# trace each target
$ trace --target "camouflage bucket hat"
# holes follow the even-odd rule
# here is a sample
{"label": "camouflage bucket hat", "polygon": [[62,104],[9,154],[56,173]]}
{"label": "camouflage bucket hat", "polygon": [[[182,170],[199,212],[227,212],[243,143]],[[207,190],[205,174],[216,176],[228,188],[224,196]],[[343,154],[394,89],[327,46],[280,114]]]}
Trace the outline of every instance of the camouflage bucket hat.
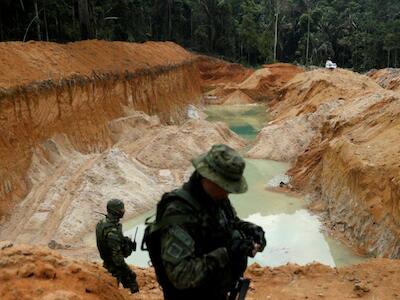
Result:
{"label": "camouflage bucket hat", "polygon": [[213,145],[208,152],[201,155],[196,158],[192,159],[192,164],[200,175],[208,179],[222,188],[227,192],[237,194],[246,192],[248,188],[247,183],[243,175],[243,173],[245,166],[245,161],[238,152],[226,145],[222,144]]}

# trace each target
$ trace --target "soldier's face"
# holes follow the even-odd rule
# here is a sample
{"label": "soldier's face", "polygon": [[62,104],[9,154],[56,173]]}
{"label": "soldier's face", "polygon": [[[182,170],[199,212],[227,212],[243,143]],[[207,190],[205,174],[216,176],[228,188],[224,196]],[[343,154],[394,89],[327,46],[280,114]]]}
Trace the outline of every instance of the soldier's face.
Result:
{"label": "soldier's face", "polygon": [[223,189],[219,186],[211,181],[205,178],[202,178],[202,185],[205,191],[210,197],[216,201],[221,201],[225,200],[228,196],[228,193]]}

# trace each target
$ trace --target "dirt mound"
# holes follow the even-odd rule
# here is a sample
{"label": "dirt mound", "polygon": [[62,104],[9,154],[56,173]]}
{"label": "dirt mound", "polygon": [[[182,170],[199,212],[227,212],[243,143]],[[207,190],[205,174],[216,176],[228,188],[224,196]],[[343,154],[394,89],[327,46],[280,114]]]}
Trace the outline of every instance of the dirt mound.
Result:
{"label": "dirt mound", "polygon": [[116,280],[109,274],[99,264],[72,260],[65,258],[54,252],[41,248],[34,248],[30,246],[18,246],[0,250],[0,298],[4,300],[56,300],[60,299],[73,300],[93,299],[99,300],[101,299],[106,300],[117,299],[121,300],[132,299],[131,296],[127,290],[118,288]]}
{"label": "dirt mound", "polygon": [[262,101],[266,102],[275,99],[278,95],[279,90],[291,79],[296,75],[304,71],[300,68],[291,64],[277,63],[279,64],[264,65],[263,68],[256,70],[239,83],[234,80],[229,82],[221,83],[216,86],[210,91],[208,91],[206,99],[210,104],[219,104],[224,103],[228,97],[237,91],[245,94],[253,100],[251,101]]}
{"label": "dirt mound", "polygon": [[108,126],[110,121],[126,117],[129,110],[139,110],[159,117],[162,123],[178,123],[186,118],[188,104],[197,104],[200,100],[200,79],[195,56],[174,43],[159,43],[151,42],[140,44],[98,41],[85,41],[63,45],[52,43],[37,42],[27,43],[0,43],[0,59],[2,67],[0,73],[0,217],[12,209],[13,205],[28,194],[31,187],[26,175],[31,165],[34,151],[47,140],[59,135],[65,135],[74,149],[82,153],[98,153],[110,148],[114,142],[114,134]]}
{"label": "dirt mound", "polygon": [[369,76],[373,79],[381,86],[386,89],[387,89],[395,91],[400,91],[400,69],[392,68],[388,68],[386,69],[376,70],[368,73],[368,77]]}
{"label": "dirt mound", "polygon": [[[153,269],[132,268],[138,275],[137,279],[140,287],[140,293],[131,295],[128,290],[118,287],[116,281],[99,263],[68,259],[53,251],[43,248],[20,245],[7,248],[1,246],[0,255],[0,298],[6,300],[56,300],[60,299],[77,300],[83,299],[104,300],[118,299],[123,300],[132,299],[142,299],[159,300],[163,299],[161,291],[156,281]],[[251,285],[247,298],[255,300],[272,299],[351,299],[355,298],[378,299],[400,299],[400,288],[398,287],[400,262],[389,260],[380,259],[353,266],[333,269],[327,266],[316,264],[301,266],[290,264],[275,268],[261,267],[255,264],[249,267],[245,276],[251,279]]]}
{"label": "dirt mound", "polygon": [[202,81],[203,81],[203,88],[207,91],[219,85],[229,83],[239,83],[252,74],[253,71],[239,64],[234,63],[230,63],[226,61],[210,57],[204,56],[200,56],[198,63]]}
{"label": "dirt mound", "polygon": [[260,132],[254,145],[246,155],[253,158],[270,158],[276,160],[292,161],[306,150],[313,139],[319,136],[323,123],[339,113],[346,103],[354,101],[358,96],[370,94],[379,91],[384,91],[372,80],[365,76],[345,70],[339,69],[332,71],[320,69],[299,74],[283,87],[277,100],[270,103],[271,116],[275,118]]}
{"label": "dirt mound", "polygon": [[47,244],[52,240],[75,249],[85,246],[82,238],[93,229],[100,216],[93,211],[104,212],[107,201],[112,198],[119,198],[124,200],[126,208],[126,217],[133,217],[152,209],[163,193],[181,184],[191,170],[190,159],[207,150],[215,143],[225,143],[239,150],[245,145],[244,141],[232,132],[222,123],[213,124],[202,120],[190,120],[179,126],[165,126],[155,117],[149,117],[143,113],[131,112],[129,116],[112,121],[109,126],[115,144],[112,148],[101,153],[83,154],[75,150],[65,135],[57,136],[48,140],[35,149],[28,175],[31,188],[30,192],[22,202],[15,207],[9,221],[2,225],[0,232],[0,238],[16,241],[20,243]]}
{"label": "dirt mound", "polygon": [[397,93],[383,89],[368,77],[342,70],[315,70],[297,76],[287,84],[280,100],[273,107],[275,120],[262,130],[254,146],[246,155],[253,157],[296,161],[288,173],[292,178],[291,183],[299,190],[313,193],[312,199],[317,200],[319,208],[332,231],[340,235],[352,245],[372,255],[394,258],[400,257],[400,223],[398,222],[400,215],[397,204],[400,193],[400,177],[398,159],[400,149],[396,140],[400,133],[400,97]]}
{"label": "dirt mound", "polygon": [[197,155],[209,150],[212,145],[218,143],[225,143],[236,149],[239,149],[245,146],[245,141],[240,138],[229,129],[225,123],[212,123],[202,120],[189,120],[181,126],[169,126],[158,130],[153,134],[127,145],[123,148],[128,154],[133,156],[147,166],[159,169],[184,169],[191,166],[190,159]]}
{"label": "dirt mound", "polygon": [[[264,65],[262,69],[257,70],[249,77],[244,81],[237,86],[237,88],[245,93],[249,96],[256,101],[264,101],[264,102],[272,100],[277,97],[277,93],[280,89],[284,85],[295,76],[300,73],[304,73],[302,69],[296,66],[282,63],[277,63],[279,64]],[[229,89],[229,86],[225,87]]]}
{"label": "dirt mound", "polygon": [[357,97],[380,88],[373,80],[366,76],[342,69],[337,69],[333,71],[325,69],[317,69],[315,70],[298,74],[283,87],[278,98],[271,103],[271,115],[277,120],[296,116],[305,113],[315,112],[321,103],[337,100],[351,101]]}
{"label": "dirt mound", "polygon": [[[349,267],[333,268],[316,263],[304,266],[290,264],[276,268],[262,267],[256,264],[251,265],[247,270],[245,276],[251,279],[250,289],[246,298],[250,300],[260,300],[275,299],[279,300],[296,299],[331,299],[329,300],[362,298],[369,299],[400,299],[400,288],[397,287],[397,282],[400,278],[397,270],[400,266],[400,262],[389,260],[380,259],[370,261],[362,264]],[[144,281],[144,277],[150,282],[144,286],[145,290],[141,291],[138,295],[134,295],[132,299],[153,299],[161,300],[162,296],[160,290],[154,287],[154,274],[148,270],[139,270],[139,278]]]}
{"label": "dirt mound", "polygon": [[226,97],[224,101],[223,99],[223,104],[226,105],[235,105],[240,104],[240,105],[253,103],[254,101],[246,94],[239,90],[237,90],[227,96]]}

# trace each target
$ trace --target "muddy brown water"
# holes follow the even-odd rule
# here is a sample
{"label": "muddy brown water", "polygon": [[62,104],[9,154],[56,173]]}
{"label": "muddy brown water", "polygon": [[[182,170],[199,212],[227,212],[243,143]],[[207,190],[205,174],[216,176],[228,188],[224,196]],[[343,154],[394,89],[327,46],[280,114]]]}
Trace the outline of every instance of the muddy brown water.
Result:
{"label": "muddy brown water", "polygon": [[[312,214],[306,209],[307,201],[302,197],[294,197],[286,194],[269,191],[266,187],[269,181],[285,173],[289,166],[287,163],[265,160],[246,159],[245,175],[249,185],[249,189],[247,193],[239,195],[231,195],[230,198],[239,215],[242,219],[256,223],[264,228],[268,242],[266,249],[249,262],[256,262],[264,266],[276,266],[283,265],[289,262],[302,265],[316,261],[333,267],[354,264],[361,262],[366,259],[359,256],[350,249],[338,241],[333,239],[323,232],[323,227],[318,217]],[[264,105],[236,105],[234,106],[207,106],[206,111],[209,121],[222,121],[227,123],[234,132],[249,140],[254,140],[258,132],[268,120]],[[137,236],[140,243],[144,228],[144,220],[154,212],[150,212],[124,223],[125,234],[132,236],[138,227],[138,232]],[[149,259],[147,252],[139,250],[128,258],[129,263],[143,267],[148,266]]]}

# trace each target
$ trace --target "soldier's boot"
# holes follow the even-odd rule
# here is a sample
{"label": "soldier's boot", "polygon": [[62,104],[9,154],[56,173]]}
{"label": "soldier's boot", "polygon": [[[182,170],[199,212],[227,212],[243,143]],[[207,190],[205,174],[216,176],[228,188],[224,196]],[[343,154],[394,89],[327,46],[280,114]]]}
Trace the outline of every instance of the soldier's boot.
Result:
{"label": "soldier's boot", "polygon": [[130,274],[122,278],[121,279],[121,283],[123,284],[124,288],[129,288],[132,293],[136,293],[139,292],[139,288],[138,284],[136,280],[136,276],[134,273],[130,273]]}
{"label": "soldier's boot", "polygon": [[129,288],[131,292],[131,293],[135,293],[139,292],[139,288],[137,283],[135,280],[135,282],[130,284]]}

